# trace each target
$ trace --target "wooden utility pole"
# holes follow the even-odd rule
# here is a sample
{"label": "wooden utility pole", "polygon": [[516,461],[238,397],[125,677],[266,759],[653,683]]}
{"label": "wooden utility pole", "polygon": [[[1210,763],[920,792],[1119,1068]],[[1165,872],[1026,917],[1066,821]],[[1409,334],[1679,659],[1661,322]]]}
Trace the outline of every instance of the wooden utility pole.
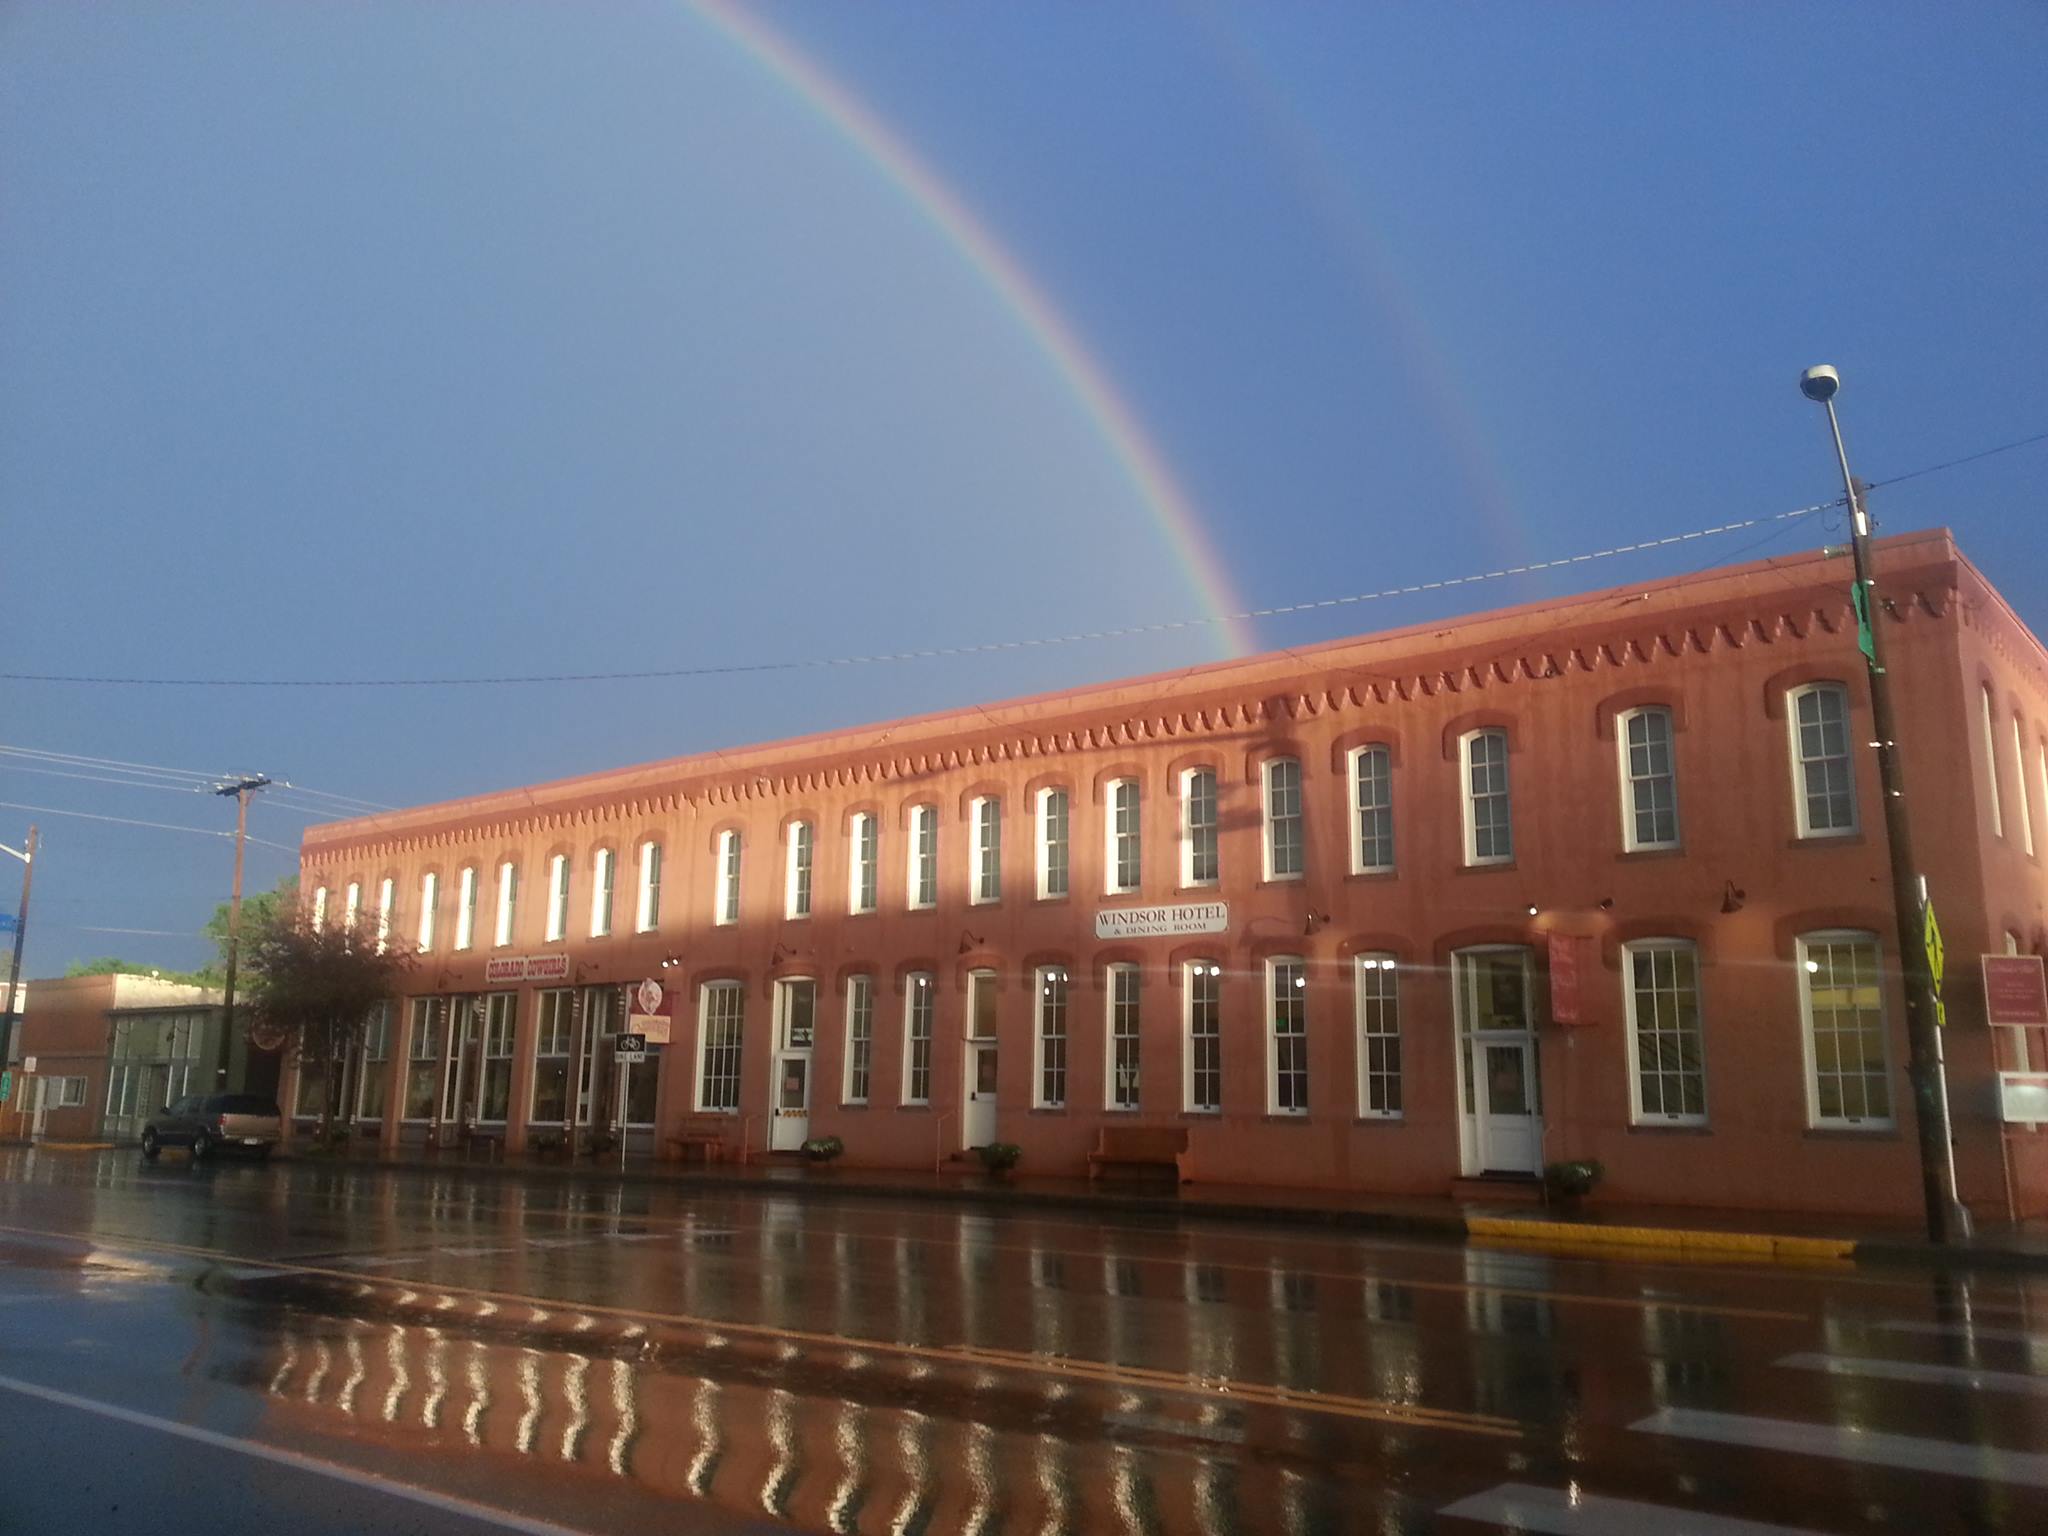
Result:
{"label": "wooden utility pole", "polygon": [[233,1037],[235,997],[238,960],[238,946],[248,799],[250,795],[270,785],[271,781],[266,776],[256,775],[216,786],[214,792],[220,796],[235,796],[238,808],[233,874],[226,950],[223,1013],[223,1041],[231,1041]]}
{"label": "wooden utility pole", "polygon": [[30,825],[23,850],[4,849],[22,860],[24,869],[20,903],[14,918],[12,961],[7,984],[7,995],[4,1010],[0,1010],[0,1069],[5,1069],[10,1059],[13,1032],[17,1015],[16,1003],[20,992],[26,927],[31,894],[34,863],[38,842],[38,827]]}

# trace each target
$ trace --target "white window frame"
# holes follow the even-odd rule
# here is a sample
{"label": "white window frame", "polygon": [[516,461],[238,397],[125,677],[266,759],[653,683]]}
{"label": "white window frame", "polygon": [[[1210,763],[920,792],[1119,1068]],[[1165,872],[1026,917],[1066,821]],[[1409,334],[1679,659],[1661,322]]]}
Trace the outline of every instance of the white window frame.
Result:
{"label": "white window frame", "polygon": [[[1118,1114],[1136,1113],[1142,1108],[1142,1018],[1143,984],[1140,966],[1118,962],[1105,968],[1104,1005],[1104,1105],[1107,1112]],[[1132,1082],[1130,1098],[1122,1099],[1118,1057],[1120,1044],[1128,1041]],[[1127,986],[1129,995],[1127,999],[1119,995]]]}
{"label": "white window frame", "polygon": [[638,843],[635,901],[635,933],[655,932],[660,926],[663,864],[663,847],[659,839],[647,838]]}
{"label": "white window frame", "polygon": [[[1305,879],[1306,855],[1305,794],[1301,761],[1293,756],[1281,755],[1265,759],[1260,765],[1262,846],[1262,875],[1267,882],[1296,882]],[[1278,845],[1276,834],[1281,816],[1275,807],[1275,772],[1292,768],[1295,805],[1290,818],[1294,824],[1296,869],[1283,871],[1277,867],[1276,852]]]}
{"label": "white window frame", "polygon": [[2018,807],[2024,852],[2031,858],[2036,852],[2033,811],[2026,781],[2024,743],[2022,723],[2018,713],[2011,717],[2012,742],[2015,767],[2016,801]]}
{"label": "white window frame", "polygon": [[[1349,859],[1351,872],[1355,874],[1391,874],[1396,866],[1392,750],[1385,742],[1371,742],[1352,749],[1347,755],[1347,794],[1350,835]],[[1382,861],[1369,861],[1366,856],[1366,835],[1365,816],[1367,809],[1386,816],[1385,849],[1388,856]],[[1369,778],[1361,771],[1369,755],[1385,765],[1385,775],[1371,775],[1370,783],[1385,785],[1384,802],[1369,808],[1361,805],[1361,795]]]}
{"label": "white window frame", "polygon": [[420,912],[417,933],[417,947],[421,953],[431,952],[434,946],[438,896],[438,871],[425,871],[421,878]]}
{"label": "white window frame", "polygon": [[[1483,727],[1464,733],[1459,742],[1460,800],[1463,824],[1465,863],[1469,868],[1512,864],[1515,857],[1513,826],[1511,747],[1507,731],[1499,727]],[[1481,740],[1500,743],[1500,789],[1486,791],[1484,797],[1490,801],[1497,795],[1505,806],[1504,834],[1507,846],[1482,855],[1478,849],[1478,805],[1481,795],[1473,783],[1474,749]]]}
{"label": "white window frame", "polygon": [[[1265,1094],[1267,1115],[1305,1118],[1309,1114],[1307,1045],[1308,1041],[1307,989],[1308,965],[1305,956],[1287,955],[1268,958],[1264,964],[1264,1004],[1266,1048]],[[1283,1036],[1278,1027],[1278,1012],[1283,969],[1293,971],[1295,1000],[1301,1011],[1301,1030],[1291,1031],[1284,1038],[1293,1038],[1297,1033],[1302,1041],[1302,1104],[1282,1107],[1280,1089],[1281,1070],[1279,1045]]]}
{"label": "white window frame", "polygon": [[[906,1106],[923,1107],[930,1105],[935,1071],[937,992],[935,978],[931,973],[915,972],[905,977],[905,1001],[902,1024],[901,1103]],[[913,1092],[919,1046],[923,1048],[924,1091],[921,1096]],[[921,1008],[924,1034],[916,1033]]]}
{"label": "white window frame", "polygon": [[387,876],[380,879],[378,902],[375,949],[380,953],[384,953],[388,946],[395,903],[395,877]]}
{"label": "white window frame", "polygon": [[973,798],[970,805],[973,838],[970,898],[970,905],[986,905],[999,903],[1001,892],[1002,838],[1002,803],[999,797],[982,796]]}
{"label": "white window frame", "polygon": [[465,865],[458,874],[458,905],[454,948],[458,951],[466,951],[474,948],[479,883],[479,871],[475,865]]}
{"label": "white window frame", "polygon": [[566,938],[566,918],[568,902],[569,863],[567,854],[558,853],[550,856],[548,878],[548,904],[546,914],[545,942],[555,942]]}
{"label": "white window frame", "polygon": [[[1220,775],[1215,767],[1204,764],[1184,769],[1180,776],[1180,884],[1182,888],[1204,888],[1216,886],[1220,880]],[[1197,800],[1195,792],[1198,779],[1206,779],[1208,820],[1199,827],[1193,818]],[[1197,873],[1197,833],[1206,835],[1209,872],[1205,875]]]}
{"label": "white window frame", "polygon": [[849,830],[850,853],[849,864],[848,910],[856,916],[877,911],[879,891],[879,820],[872,812],[860,812],[853,816]]}
{"label": "white window frame", "polygon": [[1987,683],[1980,686],[1980,711],[1982,744],[1985,762],[1986,789],[1993,835],[2002,839],[2005,835],[2005,828],[1997,762],[1996,739],[1992,690]]}
{"label": "white window frame", "polygon": [[938,904],[938,809],[935,803],[926,802],[911,806],[909,816],[910,832],[906,871],[907,878],[906,905],[909,910],[931,910]]}
{"label": "white window frame", "polygon": [[[1221,1113],[1223,1091],[1222,1030],[1222,968],[1219,960],[1203,958],[1185,962],[1182,973],[1182,1062],[1182,1102],[1184,1113],[1214,1115]],[[1215,1096],[1211,1102],[1199,1102],[1196,1092],[1195,1006],[1197,976],[1204,976],[1215,985],[1216,1026],[1212,1037],[1216,1041]]]}
{"label": "white window frame", "polygon": [[815,886],[815,835],[813,823],[807,819],[788,822],[785,829],[785,920],[802,920],[810,917],[813,909]]}
{"label": "white window frame", "polygon": [[[1039,967],[1034,973],[1033,1018],[1033,1064],[1032,1105],[1038,1109],[1066,1109],[1071,1074],[1072,1014],[1071,978],[1064,967]],[[1057,1072],[1060,1092],[1057,1097],[1047,1094],[1047,1074]],[[1058,1034],[1048,1034],[1049,1015],[1057,1008]],[[1059,989],[1055,1004],[1053,988]],[[1056,1044],[1056,1051],[1048,1048]]]}
{"label": "white window frame", "polygon": [[[1860,805],[1856,782],[1854,742],[1852,734],[1854,718],[1847,686],[1838,681],[1824,680],[1799,685],[1787,692],[1785,703],[1788,732],[1788,747],[1798,836],[1802,841],[1855,836],[1860,832]],[[1846,775],[1849,824],[1837,827],[1815,827],[1809,819],[1810,799],[1807,788],[1807,764],[1836,761],[1826,757],[1806,758],[1802,753],[1799,702],[1809,695],[1831,695],[1840,702],[1844,752],[1840,759]]]}
{"label": "white window frame", "polygon": [[[1621,983],[1624,997],[1631,1123],[1658,1126],[1704,1126],[1708,1124],[1704,986],[1698,945],[1689,939],[1662,937],[1631,941],[1621,946]],[[1642,1102],[1642,1025],[1639,994],[1633,974],[1637,955],[1660,953],[1683,953],[1691,956],[1696,1059],[1701,1105],[1699,1112],[1647,1110]]]}
{"label": "white window frame", "polygon": [[346,888],[344,910],[344,928],[353,932],[359,919],[361,906],[361,885],[359,881],[350,881]]}
{"label": "white window frame", "polygon": [[[849,1105],[867,1105],[872,1091],[874,1034],[874,977],[865,973],[858,973],[848,977],[845,1022],[846,1047],[843,1060],[841,1103]],[[860,1092],[855,1093],[857,1060]],[[857,1026],[864,1026],[863,1034]],[[856,1050],[864,1046],[864,1053]]]}
{"label": "white window frame", "polygon": [[312,912],[312,925],[316,933],[324,931],[329,894],[326,885],[320,885],[314,892]]}
{"label": "white window frame", "polygon": [[[1142,792],[1138,780],[1129,776],[1109,781],[1104,790],[1104,887],[1106,895],[1134,895],[1141,890],[1143,873]],[[1127,791],[1130,799],[1128,830],[1118,826],[1126,810],[1119,802]],[[1125,881],[1122,854],[1128,839],[1132,879]]]}
{"label": "white window frame", "polygon": [[508,859],[501,862],[498,869],[497,896],[494,918],[494,947],[505,948],[512,944],[516,935],[517,902],[519,881],[517,862]]}
{"label": "white window frame", "polygon": [[593,858],[593,878],[589,930],[591,938],[606,937],[611,934],[615,899],[616,867],[616,851],[607,845],[595,850]]}
{"label": "white window frame", "polygon": [[380,1068],[387,1074],[390,1057],[390,1029],[395,1013],[394,1003],[387,999],[373,1007],[364,1028],[355,1080],[355,1118],[366,1123],[380,1123],[390,1115],[390,1082],[383,1083],[383,1097],[376,1114],[371,1114],[365,1104],[369,1084],[374,1075],[372,1068]]}
{"label": "white window frame", "polygon": [[[1405,1117],[1404,1043],[1401,1017],[1400,972],[1397,958],[1390,953],[1372,952],[1354,957],[1354,1018],[1356,1037],[1357,1101],[1359,1118],[1397,1120]],[[1390,1068],[1383,1064],[1375,1069],[1371,1044],[1372,1040],[1392,1041]],[[1391,1105],[1384,1100],[1375,1106],[1373,1089],[1375,1082],[1392,1084]],[[1391,1015],[1392,1029],[1370,1027],[1384,1024]]]}
{"label": "white window frame", "polygon": [[[1036,792],[1034,809],[1036,860],[1036,894],[1039,900],[1064,899],[1070,896],[1072,887],[1072,795],[1065,787],[1047,785]],[[1053,797],[1058,797],[1060,813],[1057,839],[1052,815]],[[1058,888],[1053,888],[1054,849],[1060,853]]]}
{"label": "white window frame", "polygon": [[[1799,935],[1795,945],[1795,976],[1799,999],[1807,1123],[1810,1128],[1878,1132],[1894,1129],[1897,1123],[1897,1085],[1893,1074],[1888,1001],[1884,994],[1885,949],[1879,934],[1866,930],[1831,929]],[[1817,943],[1865,943],[1876,952],[1875,973],[1878,978],[1879,1036],[1884,1048],[1883,1072],[1889,1113],[1882,1117],[1823,1117],[1819,1112],[1814,1023],[1810,978],[1818,963],[1809,959],[1810,948]]]}
{"label": "white window frame", "polygon": [[726,829],[719,834],[715,880],[713,921],[715,926],[731,926],[739,920],[740,885],[743,874],[743,847],[739,829]]}
{"label": "white window frame", "polygon": [[[744,1096],[744,1057],[746,1014],[746,987],[741,981],[722,979],[703,983],[699,989],[699,1027],[692,1097],[696,1113],[738,1115]],[[731,1104],[710,1104],[706,1098],[707,1074],[711,1042],[712,1002],[714,994],[737,997],[737,1039],[733,1047],[738,1055],[731,1077],[733,1088]]]}
{"label": "white window frame", "polygon": [[[1647,705],[1622,711],[1615,719],[1614,732],[1616,742],[1624,850],[1632,852],[1672,851],[1681,847],[1682,834],[1676,772],[1676,732],[1674,711],[1663,705]],[[1638,784],[1654,784],[1661,779],[1668,788],[1672,834],[1669,839],[1644,839],[1640,833],[1636,793]],[[1635,721],[1661,719],[1664,733],[1662,742],[1667,766],[1665,773],[1636,774],[1630,732]],[[1655,743],[1648,743],[1644,750],[1654,751]]]}

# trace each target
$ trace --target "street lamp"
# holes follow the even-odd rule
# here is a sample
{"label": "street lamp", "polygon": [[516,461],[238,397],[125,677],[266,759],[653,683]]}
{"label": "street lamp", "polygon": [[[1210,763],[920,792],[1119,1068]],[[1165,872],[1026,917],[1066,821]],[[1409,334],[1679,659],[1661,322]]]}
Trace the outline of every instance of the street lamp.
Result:
{"label": "street lamp", "polygon": [[1969,1215],[1957,1197],[1939,1021],[1940,1003],[1928,956],[1922,888],[1916,875],[1892,703],[1869,548],[1869,519],[1862,493],[1851,475],[1834,402],[1842,381],[1835,367],[1822,365],[1806,369],[1800,380],[1801,394],[1825,408],[1850,513],[1855,605],[1861,648],[1865,656],[1889,857],[1894,915],[1906,986],[1910,1080],[1913,1092],[1926,1224],[1930,1240],[1937,1244],[1970,1234]]}

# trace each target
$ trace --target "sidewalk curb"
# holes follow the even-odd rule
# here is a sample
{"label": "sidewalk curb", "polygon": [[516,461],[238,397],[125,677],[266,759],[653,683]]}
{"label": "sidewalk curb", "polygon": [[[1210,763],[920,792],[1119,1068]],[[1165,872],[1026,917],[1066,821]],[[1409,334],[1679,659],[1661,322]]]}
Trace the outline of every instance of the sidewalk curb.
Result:
{"label": "sidewalk curb", "polygon": [[1377,1234],[1458,1244],[1479,1242],[1588,1257],[1640,1257],[1650,1253],[1773,1264],[2048,1272],[2048,1254],[1990,1247],[1940,1251],[1915,1243],[1888,1239],[1864,1240],[1671,1227],[1537,1220],[1416,1211],[1258,1204],[1250,1201],[1183,1201],[1179,1196],[1018,1188],[963,1174],[958,1185],[899,1184],[812,1174],[786,1178],[740,1178],[722,1174],[639,1167],[627,1169],[503,1163],[451,1163],[363,1158],[305,1159],[286,1155],[293,1166],[371,1168],[417,1176],[454,1175],[476,1179],[525,1179],[583,1185],[654,1187],[730,1195],[909,1202],[978,1208],[1110,1213],[1225,1225],[1265,1225]]}

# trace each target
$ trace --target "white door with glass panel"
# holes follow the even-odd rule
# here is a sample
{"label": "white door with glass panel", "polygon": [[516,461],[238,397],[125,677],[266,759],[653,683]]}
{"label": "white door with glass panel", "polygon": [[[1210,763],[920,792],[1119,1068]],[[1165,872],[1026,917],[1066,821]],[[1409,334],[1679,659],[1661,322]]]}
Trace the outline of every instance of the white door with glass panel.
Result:
{"label": "white door with glass panel", "polygon": [[997,1102],[998,1058],[996,1034],[996,974],[991,971],[974,971],[969,978],[968,1035],[965,1052],[965,1077],[961,1131],[963,1147],[971,1149],[989,1145],[997,1139]]}
{"label": "white door with glass panel", "polygon": [[791,979],[776,983],[775,1030],[776,1048],[772,1080],[771,1150],[799,1150],[808,1136],[808,1114],[810,1091],[810,1070],[815,1026],[816,982],[809,979]]}
{"label": "white door with glass panel", "polygon": [[1461,1101],[1461,1170],[1466,1174],[1540,1174],[1543,1164],[1538,1051],[1533,1012],[1533,973],[1529,950],[1520,946],[1459,951],[1453,956],[1454,994],[1457,1018]]}
{"label": "white door with glass panel", "polygon": [[35,1094],[31,1136],[34,1141],[43,1140],[45,1133],[47,1110],[56,1104],[57,1095],[55,1082],[51,1078],[39,1076],[32,1079]]}

